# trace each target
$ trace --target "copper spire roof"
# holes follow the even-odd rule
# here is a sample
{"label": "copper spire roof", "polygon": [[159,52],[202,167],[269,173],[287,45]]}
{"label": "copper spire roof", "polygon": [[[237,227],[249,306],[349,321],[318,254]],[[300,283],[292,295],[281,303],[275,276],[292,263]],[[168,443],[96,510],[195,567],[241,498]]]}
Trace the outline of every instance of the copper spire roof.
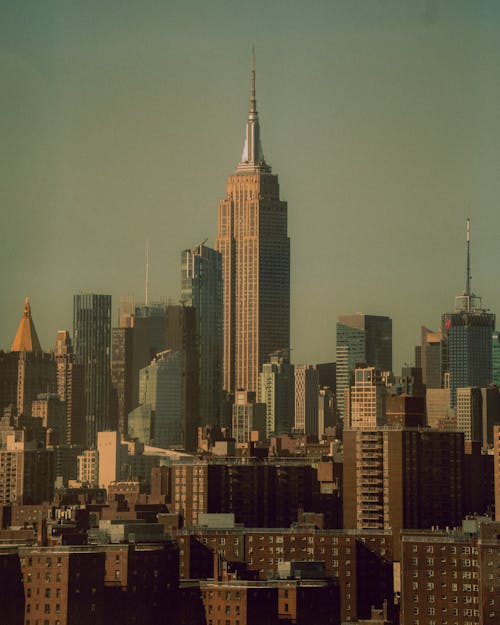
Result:
{"label": "copper spire roof", "polygon": [[11,347],[11,352],[19,352],[23,351],[34,352],[41,352],[42,350],[34,325],[31,315],[31,310],[28,297],[26,297],[23,315]]}

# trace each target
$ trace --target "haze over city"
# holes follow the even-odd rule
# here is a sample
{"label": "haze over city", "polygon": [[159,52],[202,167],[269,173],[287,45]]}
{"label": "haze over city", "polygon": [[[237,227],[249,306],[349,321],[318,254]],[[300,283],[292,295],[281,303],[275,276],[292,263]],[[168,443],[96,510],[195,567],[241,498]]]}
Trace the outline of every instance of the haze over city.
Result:
{"label": "haze over city", "polygon": [[146,239],[151,247],[150,296],[179,300],[181,250],[205,239],[215,240],[218,201],[225,196],[226,177],[240,162],[248,105],[251,46],[256,46],[257,90],[264,154],[279,177],[281,197],[287,201],[291,250],[292,359],[296,362],[325,362],[335,358],[335,323],[339,314],[360,311],[391,316],[394,323],[394,369],[412,359],[422,323],[434,329],[465,283],[465,217],[472,219],[472,287],[491,311],[500,311],[500,295],[494,273],[499,261],[497,228],[500,154],[500,127],[498,123],[500,39],[498,35],[500,8],[496,2],[351,2],[287,3],[119,2],[72,4],[61,2],[2,2],[0,9],[0,63],[4,97],[0,102],[2,224],[0,262],[3,305],[0,310],[0,347],[8,350],[17,327],[25,296],[29,295],[42,347],[51,349],[58,329],[72,327],[73,294],[82,291],[112,293],[115,312],[120,295],[132,293],[143,299]]}

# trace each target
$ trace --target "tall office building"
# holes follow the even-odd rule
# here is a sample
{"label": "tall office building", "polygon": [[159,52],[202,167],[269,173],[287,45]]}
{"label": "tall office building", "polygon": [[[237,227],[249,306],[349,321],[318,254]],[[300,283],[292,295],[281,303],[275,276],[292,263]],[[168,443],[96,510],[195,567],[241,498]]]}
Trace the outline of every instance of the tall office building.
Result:
{"label": "tall office building", "polygon": [[223,295],[223,389],[229,393],[238,390],[257,391],[259,371],[274,350],[290,348],[290,245],[287,233],[287,203],[280,200],[278,178],[271,173],[271,167],[265,160],[260,139],[259,116],[256,108],[255,69],[253,65],[251,73],[250,109],[246,126],[246,136],[242,158],[234,173],[228,177],[226,198],[219,203],[217,249],[222,255]]}
{"label": "tall office building", "polygon": [[220,253],[201,243],[192,249],[187,249],[182,252],[182,262],[181,303],[185,306],[194,308],[196,312],[196,317],[199,353],[199,387],[200,399],[199,406],[200,422],[201,426],[218,424],[222,397],[222,260]]}
{"label": "tall office building", "polygon": [[86,441],[87,447],[95,447],[97,440],[97,431],[106,431],[109,427],[110,360],[111,342],[111,295],[105,295],[89,293],[74,295],[73,339],[74,343],[74,349],[77,362],[84,366],[85,392]]}
{"label": "tall office building", "polygon": [[276,352],[270,356],[269,362],[264,363],[259,378],[259,401],[266,405],[266,437],[273,435],[290,434],[294,425],[295,395],[295,384],[294,365],[290,364],[287,352]]}
{"label": "tall office building", "polygon": [[336,393],[338,410],[341,418],[345,418],[345,390],[349,388],[353,382],[353,375],[357,364],[362,362],[383,372],[392,370],[392,321],[389,317],[369,315],[361,313],[340,316],[337,325],[336,371],[337,375]]}
{"label": "tall office building", "polygon": [[114,413],[113,417],[116,422],[117,427],[122,436],[126,437],[127,433],[127,418],[130,411],[134,408],[133,401],[134,377],[134,350],[133,352],[134,327],[120,327],[112,329],[111,368],[111,376],[112,396],[111,409]]}
{"label": "tall office building", "polygon": [[421,352],[422,380],[427,388],[444,388],[444,373],[447,369],[446,355],[447,355],[446,345],[443,339],[443,335],[441,331],[435,332],[423,326],[421,327]]}
{"label": "tall office building", "polygon": [[318,419],[319,403],[319,373],[314,365],[295,365],[295,429],[305,434],[318,435],[319,429]]}
{"label": "tall office building", "polygon": [[492,379],[493,383],[500,387],[500,333],[497,331],[492,334]]}
{"label": "tall office building", "polygon": [[196,452],[198,443],[197,432],[200,425],[199,412],[199,353],[198,332],[196,310],[191,307],[179,305],[168,305],[166,309],[166,337],[167,349],[178,350],[181,355],[182,383],[183,429],[184,449],[189,452]]}
{"label": "tall office building", "polygon": [[492,360],[492,336],[495,326],[495,315],[482,308],[481,299],[472,292],[471,287],[470,264],[470,220],[467,219],[467,258],[466,287],[463,293],[455,297],[455,311],[442,314],[442,332],[447,343],[448,357],[448,365],[450,377],[450,400],[453,408],[456,403],[456,393],[458,388],[471,387],[486,387],[493,381]]}
{"label": "tall office building", "polygon": [[57,394],[60,400],[65,403],[65,418],[66,422],[64,443],[68,445],[77,444],[85,445],[86,439],[84,385],[84,367],[77,363],[74,355],[70,336],[68,331],[62,330],[57,333],[54,353],[57,367]]}
{"label": "tall office building", "polygon": [[183,356],[180,350],[165,350],[157,355],[149,365],[140,371],[140,405],[131,412],[128,417],[128,431],[129,437],[134,438],[147,445],[152,445],[163,448],[175,447],[180,448],[183,444],[185,425],[185,406],[183,400]]}

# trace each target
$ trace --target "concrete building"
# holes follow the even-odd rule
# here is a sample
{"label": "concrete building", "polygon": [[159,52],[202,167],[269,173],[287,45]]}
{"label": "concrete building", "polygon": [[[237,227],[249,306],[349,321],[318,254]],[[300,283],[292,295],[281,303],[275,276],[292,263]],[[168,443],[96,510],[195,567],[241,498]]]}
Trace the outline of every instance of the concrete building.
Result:
{"label": "concrete building", "polygon": [[469,387],[465,388],[456,388],[456,408],[455,406],[457,429],[464,433],[464,441],[482,442],[482,398],[481,389],[476,387]]}
{"label": "concrete building", "polygon": [[97,437],[98,465],[98,487],[103,488],[107,490],[111,482],[114,482],[120,479],[121,469],[121,456],[122,456],[119,431],[106,431],[104,432],[98,432]]}
{"label": "concrete building", "polygon": [[77,362],[84,367],[85,391],[86,444],[89,448],[97,446],[97,432],[106,430],[109,426],[110,374],[111,339],[111,295],[106,295],[87,293],[74,295],[73,322],[73,330],[74,350]]}
{"label": "concrete building", "polygon": [[318,435],[319,430],[318,417],[319,377],[319,373],[314,365],[295,365],[295,398],[294,425],[296,430],[305,434]]}
{"label": "concrete building", "polygon": [[196,309],[196,332],[198,339],[199,406],[200,424],[214,426],[219,424],[222,395],[223,311],[222,254],[201,243],[197,247],[182,251],[181,282],[181,304]]}
{"label": "concrete building", "polygon": [[427,389],[438,389],[444,387],[444,373],[447,369],[447,354],[446,345],[441,331],[435,332],[422,325],[421,332],[421,357],[422,379]]}
{"label": "concrete building", "polygon": [[427,425],[432,428],[442,428],[446,422],[450,420],[451,411],[450,406],[450,388],[437,388],[435,389],[426,389],[426,403]]}
{"label": "concrete building", "polygon": [[325,435],[325,429],[334,427],[336,422],[335,407],[335,396],[333,391],[328,387],[319,389],[318,406],[318,435],[320,438]]}
{"label": "concrete building", "polygon": [[345,392],[353,383],[354,371],[358,363],[364,363],[368,366],[374,367],[384,372],[392,372],[392,321],[389,317],[369,315],[358,313],[356,314],[340,316],[337,324],[336,337],[337,341],[336,362],[337,385],[336,390],[337,402],[340,418],[345,419]]}
{"label": "concrete building", "polygon": [[224,364],[223,389],[231,394],[240,389],[257,392],[261,366],[275,350],[288,350],[290,346],[290,243],[287,234],[287,204],[280,199],[278,177],[271,173],[271,167],[265,160],[260,139],[260,125],[256,105],[255,70],[252,66],[250,108],[246,128],[246,136],[242,158],[234,173],[228,177],[226,196],[219,204],[216,248],[222,255],[223,295],[223,360]]}
{"label": "concrete building", "polygon": [[391,529],[396,537],[402,528],[428,528],[434,525],[453,526],[462,518],[463,497],[462,488],[462,476],[464,468],[463,433],[413,428],[387,428],[344,430],[344,458],[343,483],[344,527],[360,529]]}
{"label": "concrete building", "polygon": [[356,368],[354,374],[354,384],[345,395],[345,425],[349,428],[372,428],[386,424],[386,407],[387,393],[385,385],[382,380],[381,372],[375,368],[366,366]]}
{"label": "concrete building", "polygon": [[77,480],[80,485],[84,485],[90,487],[97,487],[99,479],[99,455],[97,449],[92,449],[90,450],[84,450],[77,458]]}
{"label": "concrete building", "polygon": [[266,405],[266,436],[286,434],[290,434],[294,424],[295,396],[295,380],[294,365],[290,364],[287,352],[280,351],[270,355],[269,362],[262,364],[262,371],[259,376],[259,401]]}
{"label": "concrete building", "polygon": [[46,501],[51,501],[54,493],[54,455],[52,450],[46,449],[37,449],[34,441],[28,443],[24,438],[24,432],[18,431],[7,437],[7,449],[0,451],[0,504],[7,504],[16,502],[22,504],[36,504]]}
{"label": "concrete building", "polygon": [[235,400],[233,406],[232,429],[232,436],[235,440],[237,445],[245,445],[252,441],[264,440],[266,436],[266,408],[265,404],[257,403],[255,393],[243,391],[237,391],[235,394]]}

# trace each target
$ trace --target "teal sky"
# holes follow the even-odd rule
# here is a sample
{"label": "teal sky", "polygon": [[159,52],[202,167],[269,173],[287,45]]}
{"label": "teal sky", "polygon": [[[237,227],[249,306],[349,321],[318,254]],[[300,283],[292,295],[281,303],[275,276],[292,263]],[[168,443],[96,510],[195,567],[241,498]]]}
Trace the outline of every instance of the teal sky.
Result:
{"label": "teal sky", "polygon": [[145,242],[149,237],[151,252],[150,289],[152,296],[180,297],[180,250],[216,236],[218,200],[224,197],[226,181],[241,157],[249,96],[249,68],[252,42],[257,55],[257,96],[264,152],[280,180],[282,198],[287,200],[292,251],[292,344],[294,362],[321,362],[335,359],[335,325],[338,314],[360,311],[393,316],[395,366],[412,359],[422,323],[435,329],[465,283],[465,220],[469,210],[472,222],[472,285],[484,305],[500,315],[500,232],[500,5],[497,1],[381,0],[251,1],[12,1],[0,0],[0,216],[0,348],[9,349],[23,310],[24,296],[29,295],[42,347],[52,348],[57,330],[72,327],[72,294],[83,291],[112,293],[116,310],[120,294],[144,295]]}

